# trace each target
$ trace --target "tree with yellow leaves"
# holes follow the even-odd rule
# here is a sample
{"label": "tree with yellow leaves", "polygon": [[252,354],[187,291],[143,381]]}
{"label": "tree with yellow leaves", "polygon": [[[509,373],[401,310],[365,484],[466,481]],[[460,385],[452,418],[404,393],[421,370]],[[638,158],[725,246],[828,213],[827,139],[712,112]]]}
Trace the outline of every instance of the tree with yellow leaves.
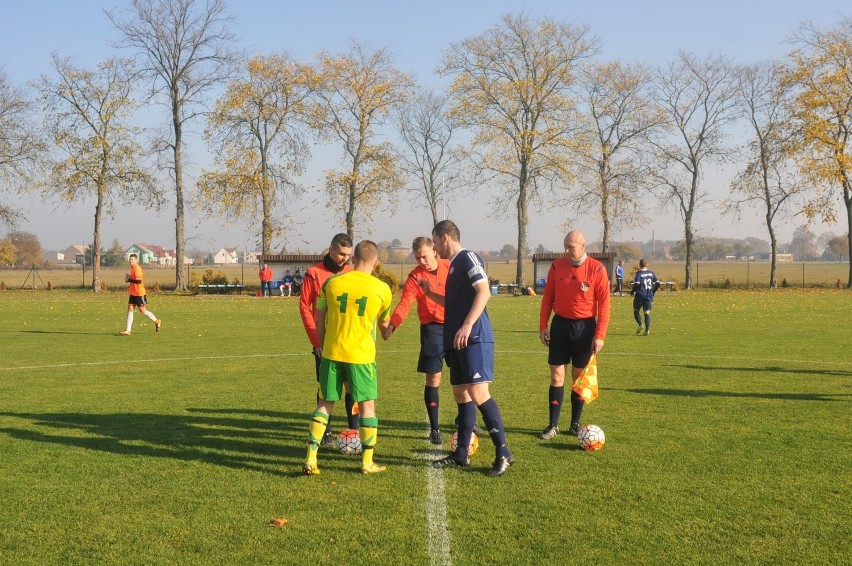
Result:
{"label": "tree with yellow leaves", "polygon": [[93,292],[100,292],[101,226],[104,214],[111,214],[115,201],[141,204],[146,207],[158,205],[162,200],[144,163],[144,151],[136,139],[140,130],[130,125],[130,119],[137,104],[131,96],[133,71],[130,61],[111,58],[99,64],[96,70],[82,69],[71,64],[70,60],[54,53],[53,66],[58,76],[55,81],[43,75],[38,83],[48,131],[52,137],[56,151],[62,157],[54,162],[44,188],[55,193],[63,200],[72,202],[94,196],[95,200],[93,243]]}
{"label": "tree with yellow leaves", "polygon": [[199,181],[199,207],[209,214],[235,218],[260,216],[260,233],[263,256],[269,253],[272,238],[281,232],[283,221],[273,213],[286,204],[285,197],[297,195],[298,186],[292,177],[301,173],[310,153],[304,132],[306,114],[312,90],[310,70],[307,66],[284,54],[249,58],[243,77],[231,82],[209,116],[205,136],[213,149],[219,168],[214,171],[203,173]]}
{"label": "tree with yellow leaves", "polygon": [[[847,239],[852,249],[852,17],[843,16],[835,27],[823,30],[817,29],[812,24],[803,24],[793,38],[796,47],[790,54],[791,68],[787,78],[796,88],[793,112],[800,130],[801,140],[795,151],[802,167],[820,189],[804,210],[809,219],[819,217],[832,222],[835,218],[833,202],[839,189],[845,206],[848,232]],[[849,261],[848,288],[852,288],[852,256]]]}
{"label": "tree with yellow leaves", "polygon": [[343,168],[326,171],[326,188],[331,209],[343,215],[346,233],[354,237],[357,222],[363,218],[370,219],[384,197],[393,197],[404,185],[395,151],[389,142],[380,140],[377,128],[385,124],[394,110],[400,108],[411,96],[413,81],[407,74],[395,68],[391,54],[387,49],[369,50],[354,40],[350,52],[334,56],[324,52],[319,54],[319,63],[314,79],[318,103],[313,107],[312,123],[321,138],[337,140],[343,147]]}
{"label": "tree with yellow leaves", "polygon": [[[21,88],[17,88],[9,83],[6,73],[0,70],[0,174],[4,181],[2,190],[17,184],[23,185],[27,181],[31,181],[42,164],[45,144],[37,130],[33,113],[33,102]],[[0,226],[14,227],[21,217],[20,212],[12,207],[0,203]]]}
{"label": "tree with yellow leaves", "polygon": [[439,72],[452,77],[451,94],[454,101],[452,115],[464,126],[474,129],[470,156],[475,168],[486,180],[492,179],[501,184],[503,195],[495,201],[495,214],[502,214],[514,203],[517,225],[517,261],[516,284],[524,285],[524,252],[527,248],[528,206],[545,198],[543,191],[567,180],[569,157],[577,147],[580,124],[576,100],[571,91],[579,73],[579,62],[597,52],[597,42],[585,27],[577,27],[548,19],[533,22],[524,16],[506,15],[499,25],[453,45],[446,51]]}

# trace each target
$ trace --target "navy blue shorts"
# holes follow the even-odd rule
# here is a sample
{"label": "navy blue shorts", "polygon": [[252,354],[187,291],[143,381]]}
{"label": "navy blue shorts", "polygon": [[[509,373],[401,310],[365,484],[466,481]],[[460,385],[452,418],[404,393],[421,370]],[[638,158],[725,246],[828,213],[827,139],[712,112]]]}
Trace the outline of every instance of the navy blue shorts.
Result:
{"label": "navy blue shorts", "polygon": [[147,305],[147,296],[143,296],[129,295],[129,299],[128,304],[133,305],[137,307],[143,307]]}
{"label": "navy blue shorts", "polygon": [[450,382],[452,386],[469,385],[486,382],[493,382],[494,374],[494,342],[476,342],[470,344],[462,350],[450,350],[445,352],[445,358],[450,371]]}
{"label": "navy blue shorts", "polygon": [[653,299],[647,299],[638,294],[635,294],[633,300],[633,307],[634,311],[642,310],[646,312],[651,311]]}
{"label": "navy blue shorts", "polygon": [[556,315],[551,322],[548,362],[551,365],[566,365],[570,363],[576,368],[584,368],[588,365],[592,352],[592,345],[596,328],[596,318],[581,319],[577,320],[566,319]]}
{"label": "navy blue shorts", "polygon": [[417,371],[421,373],[430,373],[428,374],[440,373],[443,369],[444,358],[443,341],[443,324],[437,323],[429,323],[420,326],[420,337],[421,347],[418,362]]}

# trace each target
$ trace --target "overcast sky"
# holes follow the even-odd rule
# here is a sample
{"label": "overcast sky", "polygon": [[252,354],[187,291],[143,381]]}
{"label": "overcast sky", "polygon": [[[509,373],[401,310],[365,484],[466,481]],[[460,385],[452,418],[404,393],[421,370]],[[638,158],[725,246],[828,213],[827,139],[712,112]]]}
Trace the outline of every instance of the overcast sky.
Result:
{"label": "overcast sky", "polygon": [[[396,56],[396,65],[429,87],[443,84],[433,73],[447,46],[497,25],[504,14],[522,11],[532,18],[548,17],[587,26],[602,42],[601,60],[615,59],[665,65],[680,48],[700,56],[723,53],[741,64],[785,55],[791,47],[785,40],[806,19],[821,27],[834,25],[840,13],[852,13],[848,2],[829,0],[718,0],[711,2],[636,1],[520,0],[342,1],[229,0],[228,4],[241,44],[249,53],[285,52],[306,60],[319,51],[344,52],[353,38],[373,48],[388,47]],[[84,0],[29,0],[22,2],[4,1],[0,29],[0,63],[13,85],[21,86],[43,74],[51,75],[51,52],[70,57],[75,65],[91,67],[115,53],[110,45],[118,37],[102,10],[123,6],[121,1]],[[320,251],[343,224],[324,209],[323,171],[339,164],[340,150],[332,147],[315,148],[313,161],[302,181],[309,189],[306,197],[293,204],[297,220],[286,241],[274,241],[276,250],[286,243],[289,250]],[[45,205],[37,195],[11,196],[11,204],[23,210],[27,219],[19,228],[37,234],[45,249],[63,249],[73,243],[91,242],[95,201]],[[124,207],[102,225],[102,240],[107,248],[114,238],[126,247],[134,242],[147,242],[173,248],[175,241],[174,210],[168,206],[158,213],[137,205]],[[448,216],[460,224],[463,245],[478,250],[498,249],[517,240],[515,219],[490,218],[485,197],[471,202],[449,204]],[[248,222],[224,226],[221,219],[204,219],[191,211],[186,222],[187,248],[214,249],[224,246],[257,247],[259,228]],[[561,249],[564,222],[585,231],[590,242],[601,238],[601,225],[592,215],[578,218],[570,211],[531,212],[528,243],[534,249],[540,242],[553,251]],[[362,232],[355,235],[380,241],[398,238],[405,243],[431,229],[429,209],[409,206],[376,214],[367,234]],[[739,221],[722,216],[712,203],[701,209],[695,231],[700,236],[768,238],[758,215]],[[682,223],[674,211],[657,212],[652,201],[647,204],[654,221],[639,228],[617,230],[614,240],[683,239]],[[197,122],[191,130],[188,186],[193,184],[199,168],[210,166],[208,150],[198,136],[204,125]],[[718,203],[727,194],[730,173],[707,170],[705,182]],[[846,225],[814,226],[815,232],[846,233]],[[799,219],[779,228],[780,240],[788,241]],[[148,109],[152,116],[165,120],[161,106]]]}

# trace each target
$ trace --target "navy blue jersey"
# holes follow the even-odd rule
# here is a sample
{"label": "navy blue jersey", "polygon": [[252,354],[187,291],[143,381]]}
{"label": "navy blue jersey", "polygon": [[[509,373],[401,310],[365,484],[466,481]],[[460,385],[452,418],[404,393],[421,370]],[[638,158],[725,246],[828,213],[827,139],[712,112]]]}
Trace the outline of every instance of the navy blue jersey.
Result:
{"label": "navy blue jersey", "polygon": [[647,269],[643,269],[636,272],[632,284],[631,292],[637,294],[644,299],[651,300],[659,286],[659,280],[655,273]]}
{"label": "navy blue jersey", "polygon": [[[443,335],[444,350],[452,350],[455,335],[460,328],[471,309],[476,295],[475,285],[488,285],[488,280],[481,258],[473,252],[463,249],[456,254],[451,263],[445,285],[445,315]],[[469,337],[469,342],[495,342],[489,316],[486,309],[474,324]]]}

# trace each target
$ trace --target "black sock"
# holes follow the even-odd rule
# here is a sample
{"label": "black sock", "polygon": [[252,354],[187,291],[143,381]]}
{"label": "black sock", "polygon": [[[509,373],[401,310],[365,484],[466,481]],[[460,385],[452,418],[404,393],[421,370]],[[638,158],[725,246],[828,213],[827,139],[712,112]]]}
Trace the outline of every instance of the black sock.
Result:
{"label": "black sock", "polygon": [[650,314],[645,314],[644,318],[645,320],[645,324],[646,332],[649,331],[651,322],[651,318]]}
{"label": "black sock", "polygon": [[463,403],[459,403],[458,406],[459,411],[457,419],[457,441],[456,458],[460,460],[466,459],[469,455],[469,445],[473,431],[473,427],[476,421],[476,406],[473,401]]}
{"label": "black sock", "polygon": [[641,327],[642,323],[640,316],[639,311],[634,311],[634,318],[637,324]]}
{"label": "black sock", "polygon": [[439,430],[439,387],[424,386],[424,399],[431,430]]}
{"label": "black sock", "polygon": [[353,414],[353,410],[355,403],[351,393],[345,393],[345,401],[348,424],[348,427],[351,429],[358,430],[360,425],[360,418],[358,413]]}
{"label": "black sock", "polygon": [[572,390],[571,395],[571,402],[572,410],[571,425],[579,425],[581,417],[585,402],[581,396]]}
{"label": "black sock", "polygon": [[563,402],[564,400],[564,386],[549,386],[549,426],[554,427],[558,427],[559,420]]}
{"label": "black sock", "polygon": [[508,458],[509,452],[506,444],[504,428],[501,412],[494,398],[490,398],[478,407],[495,448],[496,453],[496,457],[504,456]]}

